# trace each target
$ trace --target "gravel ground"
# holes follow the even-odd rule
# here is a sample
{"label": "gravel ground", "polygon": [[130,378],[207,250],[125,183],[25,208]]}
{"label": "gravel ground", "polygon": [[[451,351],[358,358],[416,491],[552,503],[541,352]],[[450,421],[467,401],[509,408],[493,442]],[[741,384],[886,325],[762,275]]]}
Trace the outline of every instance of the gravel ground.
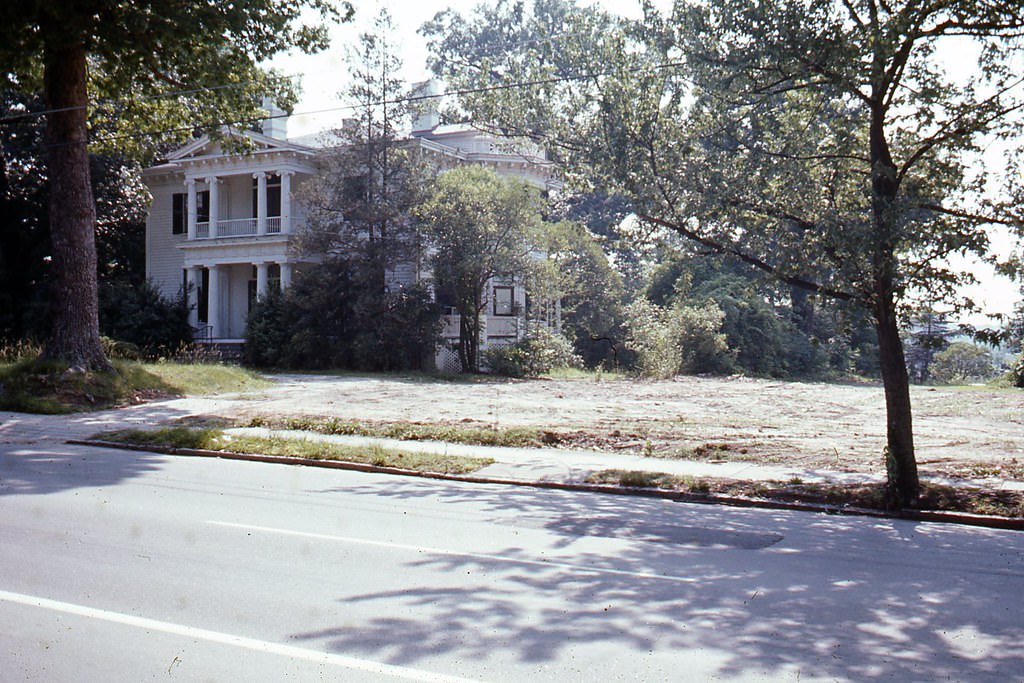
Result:
{"label": "gravel ground", "polygon": [[[885,426],[883,391],[880,386],[859,384],[794,383],[738,377],[726,378],[689,377],[657,382],[631,379],[441,381],[380,377],[279,375],[273,388],[216,402],[211,411],[227,417],[314,415],[364,420],[461,423],[504,427],[525,425],[576,433],[573,444],[665,456],[689,450],[690,457],[753,460],[808,468],[877,473],[881,471]],[[924,473],[976,476],[999,474],[1008,479],[1024,480],[1024,392],[980,387],[950,388],[913,388],[918,461]]]}

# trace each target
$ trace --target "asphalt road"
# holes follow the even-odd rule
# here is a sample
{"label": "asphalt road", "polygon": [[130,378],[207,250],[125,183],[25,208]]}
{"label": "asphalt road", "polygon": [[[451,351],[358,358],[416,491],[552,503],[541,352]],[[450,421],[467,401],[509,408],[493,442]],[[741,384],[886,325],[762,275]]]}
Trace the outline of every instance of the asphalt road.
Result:
{"label": "asphalt road", "polygon": [[1024,679],[1024,533],[801,513],[732,509],[635,498],[452,483],[309,468],[156,455],[44,443],[0,445],[0,681],[615,681],[789,680],[1008,681]]}

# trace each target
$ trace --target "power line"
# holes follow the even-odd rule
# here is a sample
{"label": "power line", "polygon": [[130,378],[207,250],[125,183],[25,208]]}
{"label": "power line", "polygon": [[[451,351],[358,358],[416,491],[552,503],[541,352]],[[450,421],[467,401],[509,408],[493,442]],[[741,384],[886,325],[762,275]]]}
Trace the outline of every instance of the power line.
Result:
{"label": "power line", "polygon": [[[650,70],[655,71],[683,66],[684,62],[668,62],[652,65],[637,66],[629,69],[554,76],[548,78],[451,90],[447,90],[441,93],[410,95],[391,99],[383,99],[368,103],[345,105],[309,111],[266,115],[257,118],[227,119],[207,123],[205,127],[217,127],[250,124],[259,121],[286,118],[293,116],[309,116],[346,111],[357,111],[368,106],[375,107],[397,104],[409,104],[448,97],[486,93],[592,79],[623,72],[634,73]],[[191,125],[143,132],[99,136],[85,144],[108,142],[120,140],[138,139],[165,134],[195,131],[199,126]],[[50,148],[84,143],[64,142],[45,145]]]}

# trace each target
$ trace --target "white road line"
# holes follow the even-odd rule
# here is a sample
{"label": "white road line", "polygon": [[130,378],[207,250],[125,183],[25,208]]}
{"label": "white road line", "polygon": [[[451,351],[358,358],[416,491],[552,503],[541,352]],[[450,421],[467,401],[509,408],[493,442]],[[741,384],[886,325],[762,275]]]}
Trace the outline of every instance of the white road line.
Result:
{"label": "white road line", "polygon": [[522,559],[493,554],[461,551],[423,546],[332,535],[253,525],[211,520],[206,520],[208,524],[225,527],[337,542],[411,551],[412,552],[464,557],[523,565],[562,569],[591,574],[604,574],[681,583],[696,583],[696,578],[597,567],[553,561]]}
{"label": "white road line", "polygon": [[335,654],[318,651],[167,622],[44,598],[0,590],[0,601],[7,602],[149,630],[227,645],[264,653],[308,661],[318,664],[327,664],[355,670],[426,683],[480,683],[468,679]]}

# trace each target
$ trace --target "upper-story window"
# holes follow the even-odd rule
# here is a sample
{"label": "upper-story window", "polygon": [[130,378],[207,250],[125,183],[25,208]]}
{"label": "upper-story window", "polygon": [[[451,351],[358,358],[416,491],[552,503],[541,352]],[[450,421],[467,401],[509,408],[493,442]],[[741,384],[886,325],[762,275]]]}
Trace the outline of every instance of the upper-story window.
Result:
{"label": "upper-story window", "polygon": [[172,199],[172,234],[182,234],[186,232],[187,222],[187,193],[174,193]]}
{"label": "upper-story window", "polygon": [[[187,230],[187,220],[188,210],[186,193],[174,193],[172,196],[172,234],[184,234]],[[198,191],[196,194],[196,218],[197,222],[205,222],[209,221],[209,191]]]}
{"label": "upper-story window", "polygon": [[[267,179],[267,216],[272,217],[279,217],[281,214],[281,179],[279,174],[268,174]],[[253,178],[252,201],[252,217],[258,216],[258,178]]]}
{"label": "upper-story window", "polygon": [[493,290],[493,315],[498,316],[510,316],[514,314],[514,287],[510,286],[495,286]]}
{"label": "upper-story window", "polygon": [[210,219],[210,194],[208,190],[204,190],[196,192],[196,199],[197,203],[196,210],[197,217],[196,218],[197,222],[208,222]]}

